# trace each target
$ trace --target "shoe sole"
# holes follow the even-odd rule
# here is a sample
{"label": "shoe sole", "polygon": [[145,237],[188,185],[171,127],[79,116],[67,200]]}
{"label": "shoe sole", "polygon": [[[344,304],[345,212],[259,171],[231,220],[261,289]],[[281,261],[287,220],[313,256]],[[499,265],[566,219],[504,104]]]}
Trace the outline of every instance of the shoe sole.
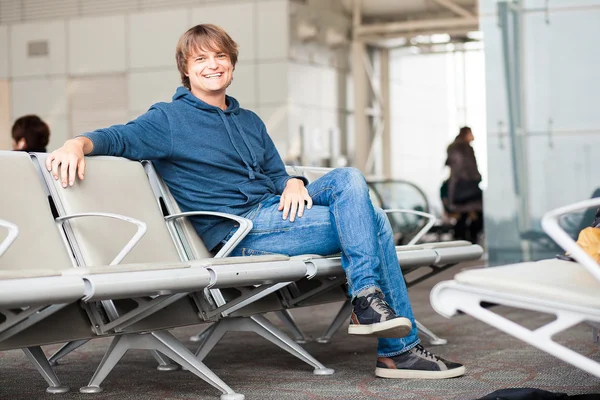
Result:
{"label": "shoe sole", "polygon": [[348,334],[373,336],[383,338],[400,338],[405,337],[412,331],[412,325],[410,320],[406,318],[400,317],[399,318],[395,318],[388,321],[367,325],[349,325],[348,330]]}
{"label": "shoe sole", "polygon": [[382,378],[397,379],[445,379],[452,378],[464,375],[465,371],[465,366],[460,367],[444,371],[431,371],[411,370],[380,368],[376,368],[375,375]]}

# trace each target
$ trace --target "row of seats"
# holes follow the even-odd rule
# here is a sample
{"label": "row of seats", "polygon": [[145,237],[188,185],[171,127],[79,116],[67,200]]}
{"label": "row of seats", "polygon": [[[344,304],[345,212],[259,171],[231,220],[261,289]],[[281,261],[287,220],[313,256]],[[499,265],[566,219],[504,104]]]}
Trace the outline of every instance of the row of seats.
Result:
{"label": "row of seats", "polygon": [[[160,369],[173,369],[173,360],[222,392],[221,399],[244,399],[243,395],[236,392],[211,371],[202,361],[224,334],[232,330],[254,331],[310,365],[317,376],[333,373],[263,316],[274,311],[284,319],[292,332],[300,332],[288,311],[296,307],[346,300],[345,279],[339,255],[327,257],[308,255],[293,257],[282,255],[247,257],[226,257],[252,228],[251,221],[237,216],[205,212],[182,213],[152,165],[113,157],[91,157],[87,159],[86,178],[66,190],[44,169],[46,154],[29,154],[18,152],[0,152],[0,168],[3,172],[0,204],[0,350],[22,349],[49,384],[48,392],[67,392],[54,372],[53,365],[58,359],[95,338],[114,337],[98,368],[83,392],[99,392],[103,381],[128,349],[148,349],[158,361]],[[400,265],[408,270],[421,267],[442,268],[463,261],[480,258],[481,247],[465,242],[452,243],[397,247]],[[241,227],[217,254],[209,253],[187,219],[191,215],[215,215],[236,220]],[[213,323],[197,338],[201,343],[194,354],[169,333],[167,329],[208,322]],[[48,362],[40,346],[54,343],[67,343]]]}

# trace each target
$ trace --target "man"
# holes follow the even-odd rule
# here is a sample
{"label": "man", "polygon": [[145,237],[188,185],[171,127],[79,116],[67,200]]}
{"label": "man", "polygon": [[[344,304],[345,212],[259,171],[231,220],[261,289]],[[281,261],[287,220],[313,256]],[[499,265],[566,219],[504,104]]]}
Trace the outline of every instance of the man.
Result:
{"label": "man", "polygon": [[[241,108],[235,99],[226,95],[237,60],[237,45],[223,30],[213,25],[198,25],[187,31],[177,45],[176,58],[183,85],[177,89],[172,102],[154,104],[146,114],[129,123],[95,131],[68,141],[48,158],[47,167],[64,186],[73,185],[76,175],[84,179],[85,163],[84,154],[121,156],[136,160],[150,159],[184,211],[195,210],[221,211],[247,217],[253,221],[253,229],[234,251],[232,255],[249,255],[271,253],[294,255],[310,253],[327,255],[340,252],[354,306],[348,333],[379,337],[377,375],[390,378],[447,378],[463,375],[464,367],[433,355],[420,345],[408,296],[396,254],[390,226],[384,212],[373,208],[364,178],[358,170],[350,168],[336,169],[306,187],[304,178],[289,177],[261,119],[252,112]],[[229,222],[216,219],[194,219],[193,224],[209,249],[219,248],[237,228]]]}
{"label": "man", "polygon": [[48,126],[41,118],[36,115],[26,115],[17,119],[12,126],[12,146],[14,151],[42,152],[46,152],[46,147],[48,144],[50,135],[50,131]]}

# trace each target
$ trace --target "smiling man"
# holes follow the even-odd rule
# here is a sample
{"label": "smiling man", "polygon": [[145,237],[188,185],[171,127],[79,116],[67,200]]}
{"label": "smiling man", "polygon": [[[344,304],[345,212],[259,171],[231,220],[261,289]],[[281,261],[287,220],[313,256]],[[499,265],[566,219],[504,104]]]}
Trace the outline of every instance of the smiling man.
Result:
{"label": "smiling man", "polygon": [[[372,206],[364,176],[354,168],[336,169],[307,186],[305,178],[289,176],[264,124],[256,114],[240,107],[236,99],[225,94],[231,82],[238,55],[237,45],[225,31],[213,25],[205,24],[193,27],[180,38],[176,51],[176,59],[183,86],[178,88],[171,103],[156,103],[145,114],[125,125],[118,125],[88,133],[70,140],[48,157],[47,166],[57,180],[61,176],[63,187],[73,185],[76,178],[84,179],[85,165],[84,155],[114,155],[136,160],[151,159],[183,211],[201,210],[231,213],[253,220],[253,228],[231,255],[284,254],[288,255],[340,253],[354,307],[349,328],[349,334],[367,335],[379,338],[376,375],[380,377],[438,379],[464,375],[465,367],[436,356],[424,349],[420,344],[410,303],[394,246],[392,230],[384,212]],[[198,218],[191,221],[209,249],[217,250],[237,229],[230,220]]]}

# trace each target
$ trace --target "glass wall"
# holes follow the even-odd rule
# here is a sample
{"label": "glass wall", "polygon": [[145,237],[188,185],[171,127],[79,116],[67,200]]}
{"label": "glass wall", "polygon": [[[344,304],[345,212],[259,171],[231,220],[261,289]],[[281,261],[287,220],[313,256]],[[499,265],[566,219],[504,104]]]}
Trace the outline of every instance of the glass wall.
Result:
{"label": "glass wall", "polygon": [[[485,227],[490,265],[552,257],[561,251],[541,232],[540,221],[544,213],[554,208],[588,198],[600,187],[600,67],[600,39],[600,0],[525,0],[512,2],[480,0],[481,23],[486,51],[486,86],[488,149],[488,185],[485,194]],[[583,224],[591,223],[580,214],[569,217],[562,221],[564,227],[575,237]]]}

